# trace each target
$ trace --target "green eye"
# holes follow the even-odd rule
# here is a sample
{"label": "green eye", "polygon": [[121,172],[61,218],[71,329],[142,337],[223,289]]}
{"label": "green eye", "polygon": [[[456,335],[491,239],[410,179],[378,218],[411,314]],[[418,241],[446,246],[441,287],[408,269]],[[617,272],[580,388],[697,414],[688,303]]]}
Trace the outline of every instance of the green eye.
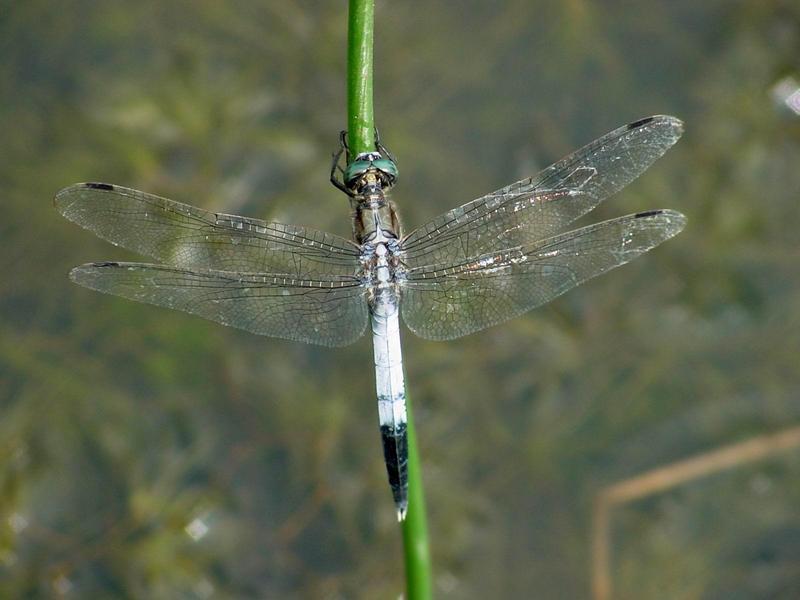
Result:
{"label": "green eye", "polygon": [[373,161],[367,161],[357,160],[347,166],[344,175],[345,182],[349,183],[362,175],[368,171]]}
{"label": "green eye", "polygon": [[346,185],[350,186],[360,177],[372,169],[376,170],[388,178],[390,186],[397,179],[398,173],[397,167],[393,161],[389,159],[381,157],[379,153],[364,153],[357,156],[355,160],[345,168],[344,179]]}
{"label": "green eye", "polygon": [[373,166],[390,177],[392,180],[396,179],[398,175],[398,171],[397,167],[394,162],[389,159],[382,158],[376,160],[372,162]]}

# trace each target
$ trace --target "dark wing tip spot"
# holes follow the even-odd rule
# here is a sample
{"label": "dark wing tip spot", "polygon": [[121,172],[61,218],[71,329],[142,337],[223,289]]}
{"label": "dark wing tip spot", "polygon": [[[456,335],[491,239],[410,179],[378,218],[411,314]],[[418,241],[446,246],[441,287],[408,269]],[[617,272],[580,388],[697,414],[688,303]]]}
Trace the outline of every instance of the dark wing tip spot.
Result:
{"label": "dark wing tip spot", "polygon": [[653,121],[656,117],[648,117],[641,119],[628,124],[627,128],[630,130],[638,128]]}
{"label": "dark wing tip spot", "polygon": [[84,188],[112,191],[114,190],[114,186],[110,184],[97,182],[88,182],[84,184]]}
{"label": "dark wing tip spot", "polygon": [[117,262],[112,262],[108,261],[106,262],[99,262],[91,263],[90,267],[95,267],[99,268],[106,267],[118,267],[121,265]]}
{"label": "dark wing tip spot", "polygon": [[663,214],[664,210],[649,210],[651,211],[646,211],[634,214],[635,218],[645,218]]}

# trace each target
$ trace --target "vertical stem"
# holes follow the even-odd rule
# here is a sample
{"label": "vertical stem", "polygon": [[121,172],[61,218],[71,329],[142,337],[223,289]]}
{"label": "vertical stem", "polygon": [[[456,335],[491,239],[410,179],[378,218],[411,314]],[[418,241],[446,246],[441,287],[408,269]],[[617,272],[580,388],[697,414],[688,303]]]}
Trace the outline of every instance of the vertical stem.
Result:
{"label": "vertical stem", "polygon": [[375,145],[374,135],[373,88],[373,50],[374,28],[374,0],[350,0],[349,9],[347,86],[348,90],[348,135],[351,151],[355,154],[372,151]]}
{"label": "vertical stem", "polygon": [[[355,154],[371,151],[375,149],[373,101],[373,51],[374,29],[374,0],[349,0],[348,56],[348,138],[351,152]],[[402,525],[407,592],[407,600],[429,600],[432,596],[432,574],[428,539],[423,487],[410,399],[406,393],[407,415],[409,501],[407,516]]]}
{"label": "vertical stem", "polygon": [[410,399],[406,393],[408,460],[409,497],[407,517],[402,524],[407,585],[407,595],[409,600],[429,600],[432,596],[432,574],[427,529],[427,522],[421,471]]}

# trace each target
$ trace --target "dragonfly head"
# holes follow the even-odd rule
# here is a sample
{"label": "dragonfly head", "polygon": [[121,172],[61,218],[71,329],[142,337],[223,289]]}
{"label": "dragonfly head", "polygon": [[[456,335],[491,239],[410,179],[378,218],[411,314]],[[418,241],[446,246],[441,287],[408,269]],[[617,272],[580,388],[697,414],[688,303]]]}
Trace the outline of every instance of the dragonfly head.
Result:
{"label": "dragonfly head", "polygon": [[376,178],[380,180],[383,188],[389,188],[396,182],[398,175],[398,171],[397,167],[393,161],[384,157],[380,152],[368,152],[357,155],[353,161],[347,165],[344,174],[344,183],[348,189],[358,192],[367,184],[367,174],[374,174]]}

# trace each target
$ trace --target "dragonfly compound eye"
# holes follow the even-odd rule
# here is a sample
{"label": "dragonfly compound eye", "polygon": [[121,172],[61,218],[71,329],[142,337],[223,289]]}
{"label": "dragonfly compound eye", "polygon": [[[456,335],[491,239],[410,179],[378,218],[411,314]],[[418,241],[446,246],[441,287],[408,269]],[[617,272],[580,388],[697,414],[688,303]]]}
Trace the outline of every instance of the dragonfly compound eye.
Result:
{"label": "dragonfly compound eye", "polygon": [[389,184],[393,184],[396,180],[398,176],[398,170],[396,165],[391,159],[381,158],[372,162],[373,166],[387,177]]}
{"label": "dragonfly compound eye", "polygon": [[344,175],[344,180],[347,187],[352,187],[356,180],[365,174],[370,169],[372,162],[368,160],[357,160],[347,165]]}
{"label": "dragonfly compound eye", "polygon": [[384,158],[380,153],[374,152],[358,154],[354,161],[347,166],[344,175],[345,184],[350,188],[354,186],[359,178],[366,174],[371,169],[379,172],[381,177],[387,185],[392,185],[396,181],[398,173],[396,165],[389,159]]}

